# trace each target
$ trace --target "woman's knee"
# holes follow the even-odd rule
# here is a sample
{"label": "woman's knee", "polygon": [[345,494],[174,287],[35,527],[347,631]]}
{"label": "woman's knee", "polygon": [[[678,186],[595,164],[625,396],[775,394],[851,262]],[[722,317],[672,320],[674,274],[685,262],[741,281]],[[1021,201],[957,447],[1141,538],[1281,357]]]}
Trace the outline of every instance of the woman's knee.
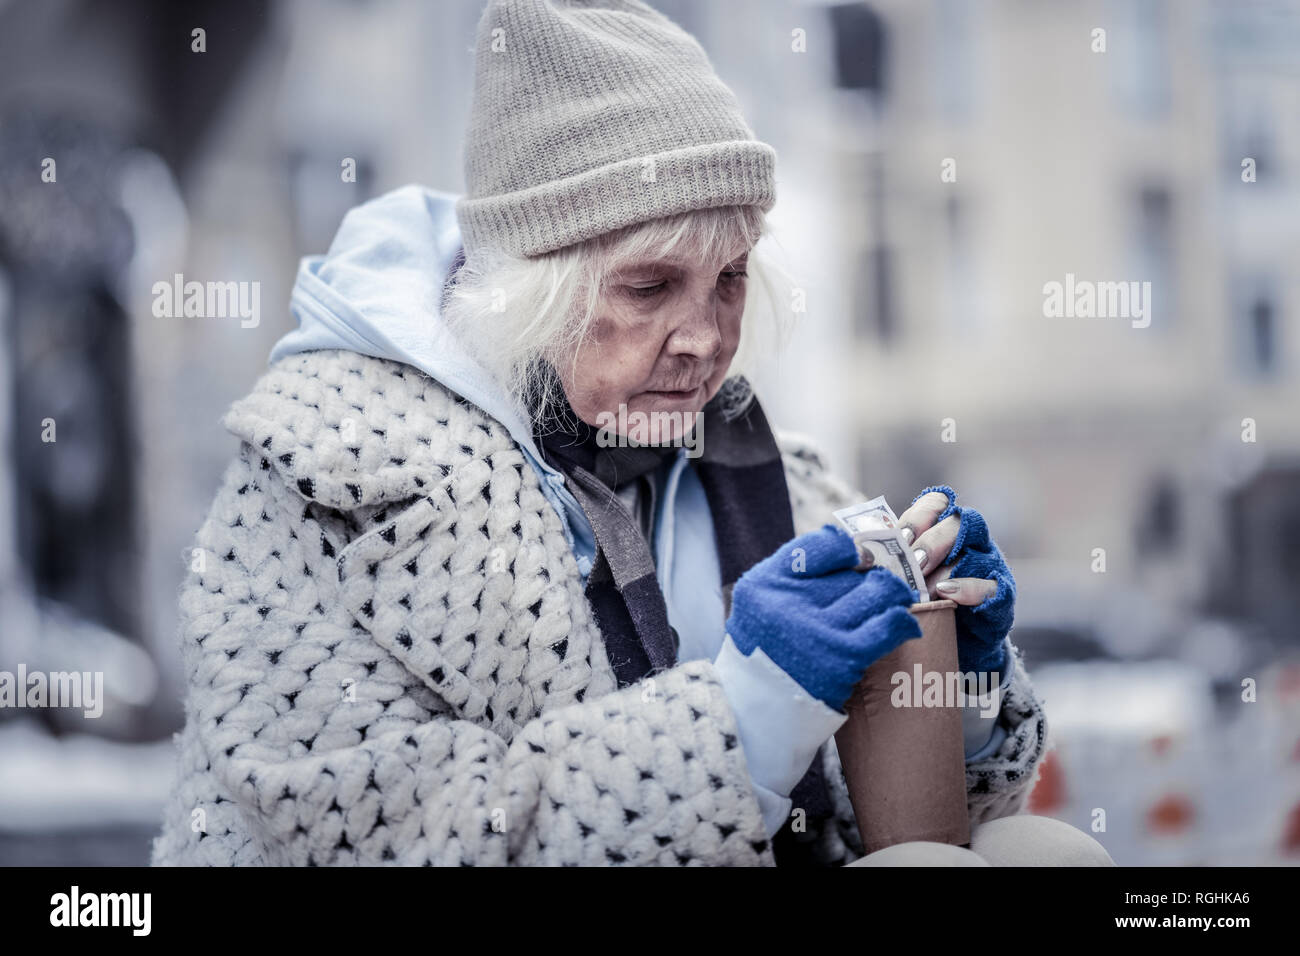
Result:
{"label": "woman's knee", "polygon": [[1028,814],[1019,814],[989,821],[976,827],[972,832],[971,850],[993,866],[1115,866],[1113,859],[1096,839],[1067,823],[1053,818]]}
{"label": "woman's knee", "polygon": [[861,858],[848,865],[855,866],[989,866],[988,862],[972,851],[961,847],[936,842],[915,841],[898,844],[876,851]]}

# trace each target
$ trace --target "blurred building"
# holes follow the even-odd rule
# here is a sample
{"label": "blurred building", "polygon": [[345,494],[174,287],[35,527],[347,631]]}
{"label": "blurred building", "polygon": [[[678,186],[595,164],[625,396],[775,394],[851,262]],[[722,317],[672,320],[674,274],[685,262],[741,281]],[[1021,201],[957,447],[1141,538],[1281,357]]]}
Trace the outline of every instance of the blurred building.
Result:
{"label": "blurred building", "polygon": [[[1275,2],[1181,3],[1152,0],[1051,5],[965,0],[870,5],[883,21],[882,79],[847,116],[870,116],[872,125],[844,122],[837,147],[836,272],[853,285],[847,307],[815,361],[823,375],[798,374],[785,383],[815,409],[852,395],[849,418],[825,423],[838,457],[851,454],[862,490],[907,498],[928,483],[948,482],[984,513],[1019,573],[1026,621],[1073,613],[1104,628],[1099,638],[1114,653],[1145,654],[1176,640],[1195,618],[1218,613],[1249,624],[1266,647],[1292,641],[1300,594],[1283,583],[1298,569],[1290,533],[1300,521],[1299,343],[1293,319],[1300,305],[1300,6]],[[1044,317],[1044,284],[1068,277],[1097,282],[1151,282],[1150,319]],[[1243,182],[1242,161],[1254,160],[1255,182]],[[1255,443],[1242,442],[1245,418],[1254,421]],[[1105,575],[1093,572],[1097,548],[1105,549]],[[1105,52],[1094,52],[1096,29],[1105,30]]]}
{"label": "blurred building", "polygon": [[[861,96],[873,121],[870,137],[845,123],[843,195],[833,231],[843,238],[839,273],[856,281],[848,322],[816,361],[828,374],[799,381],[814,408],[848,385],[858,397],[838,447],[854,453],[860,488],[907,496],[929,483],[948,482],[984,513],[1017,573],[1017,639],[1032,664],[1069,656],[1166,657],[1124,683],[1133,706],[1115,707],[1117,671],[1094,667],[1044,674],[1044,691],[1080,706],[1058,727],[1054,774],[1071,786],[1070,800],[1039,805],[1085,828],[1095,807],[1109,807],[1120,828],[1101,838],[1126,863],[1296,860],[1295,705],[1280,703],[1268,662],[1297,653],[1296,531],[1300,528],[1300,345],[1294,331],[1300,297],[1300,5],[1269,2],[1177,3],[1158,0],[1060,5],[940,0],[873,3],[884,24],[882,81]],[[1043,287],[1068,277],[1097,282],[1151,282],[1150,319],[1046,317]],[[1162,677],[1171,668],[1184,677],[1182,706],[1162,713]],[[1245,827],[1243,796],[1215,784],[1226,777],[1259,781]],[[1270,687],[1255,706],[1240,700],[1243,677]],[[1106,713],[1127,713],[1127,727],[1106,726]]]}

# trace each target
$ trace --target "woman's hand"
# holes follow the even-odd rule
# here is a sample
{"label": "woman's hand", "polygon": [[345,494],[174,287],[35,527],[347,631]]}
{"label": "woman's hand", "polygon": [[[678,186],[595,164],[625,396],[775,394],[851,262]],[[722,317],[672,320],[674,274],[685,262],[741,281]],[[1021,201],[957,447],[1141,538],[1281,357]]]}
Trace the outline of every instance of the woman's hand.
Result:
{"label": "woman's hand", "polygon": [[745,572],[735,584],[727,630],[737,648],[747,656],[760,646],[771,660],[809,693],[840,713],[868,667],[905,641],[921,636],[920,623],[907,611],[914,597],[902,578],[881,567],[857,571],[860,556],[852,537],[837,525],[827,524],[818,530],[795,538]]}
{"label": "woman's hand", "polygon": [[956,494],[949,486],[931,486],[918,495],[899,519],[900,535],[915,550],[929,589],[936,598],[952,599],[958,604],[956,615],[960,667],[963,672],[995,670],[1003,674],[1007,665],[1004,641],[1012,626],[1016,589],[1011,570],[988,532],[987,525],[977,510],[956,505]]}

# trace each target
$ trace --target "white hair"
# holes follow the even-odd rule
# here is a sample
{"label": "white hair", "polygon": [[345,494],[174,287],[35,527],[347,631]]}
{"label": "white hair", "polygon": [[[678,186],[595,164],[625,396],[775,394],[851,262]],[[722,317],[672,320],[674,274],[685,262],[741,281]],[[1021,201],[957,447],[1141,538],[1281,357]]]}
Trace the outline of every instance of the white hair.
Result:
{"label": "white hair", "polygon": [[523,258],[487,248],[465,262],[442,293],[442,313],[453,333],[521,409],[535,417],[564,394],[553,368],[563,361],[575,361],[579,348],[591,333],[603,289],[607,289],[623,264],[675,256],[722,267],[748,251],[746,294],[739,345],[720,391],[724,414],[731,418],[745,411],[753,397],[744,374],[752,374],[755,357],[784,345],[791,326],[790,276],[754,246],[768,232],[765,214],[755,206],[727,206],[699,209],[630,226],[540,256]]}

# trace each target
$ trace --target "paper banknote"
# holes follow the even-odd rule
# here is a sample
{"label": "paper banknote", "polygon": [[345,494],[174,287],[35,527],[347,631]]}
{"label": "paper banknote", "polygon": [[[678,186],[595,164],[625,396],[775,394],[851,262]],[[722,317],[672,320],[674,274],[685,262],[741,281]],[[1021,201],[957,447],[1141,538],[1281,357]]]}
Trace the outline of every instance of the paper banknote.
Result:
{"label": "paper banknote", "polygon": [[884,567],[899,576],[915,594],[918,602],[930,601],[924,576],[911,548],[907,547],[899,535],[897,518],[882,495],[871,500],[835,511],[834,515],[852,536],[860,552],[870,551],[875,566]]}

